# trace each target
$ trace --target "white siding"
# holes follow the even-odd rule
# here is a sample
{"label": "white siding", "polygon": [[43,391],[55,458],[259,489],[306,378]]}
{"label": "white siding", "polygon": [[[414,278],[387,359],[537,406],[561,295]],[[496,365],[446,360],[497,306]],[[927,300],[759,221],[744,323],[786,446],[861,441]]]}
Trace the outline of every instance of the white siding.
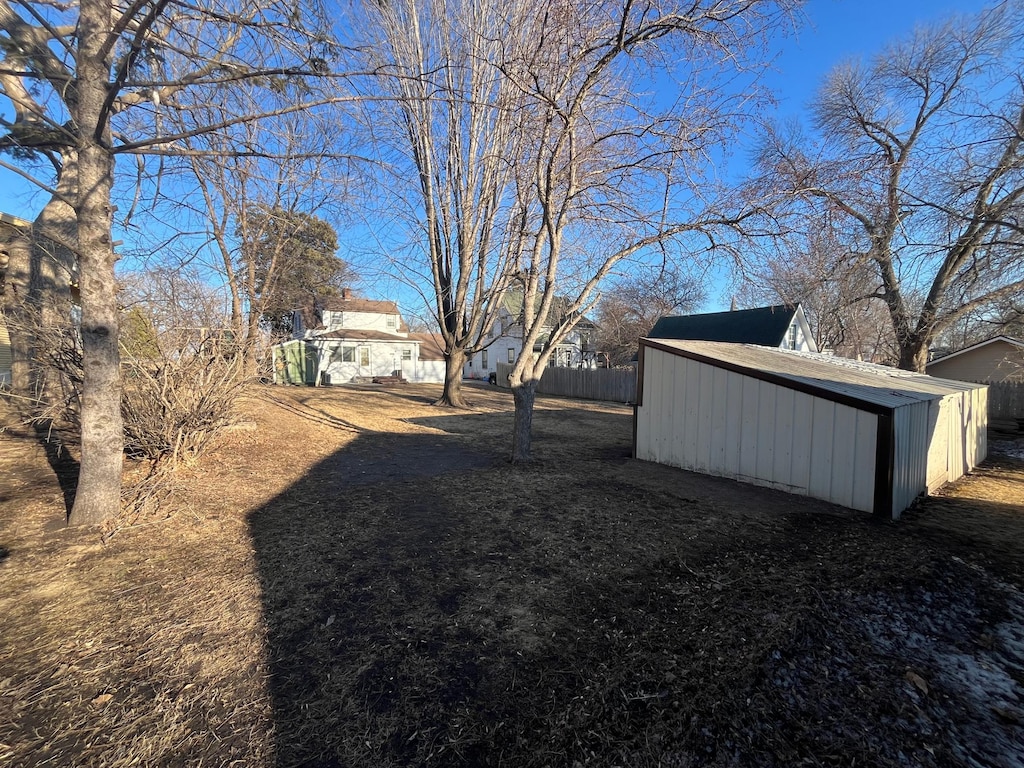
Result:
{"label": "white siding", "polygon": [[894,517],[898,517],[900,512],[905,509],[919,496],[927,492],[928,451],[934,420],[930,401],[921,401],[896,408],[893,413],[894,445],[893,454],[893,503]]}
{"label": "white siding", "polygon": [[[396,370],[411,371],[418,362],[418,344],[411,341],[406,344],[392,342],[325,340],[312,339],[311,342],[320,349],[320,374],[326,372],[332,384],[348,383],[358,377],[389,376]],[[355,358],[352,362],[344,360],[344,348],[353,348]],[[402,349],[411,350],[413,360],[402,362]]]}
{"label": "white siding", "polygon": [[357,311],[323,311],[323,321],[327,331],[339,329],[356,330],[374,330],[397,335],[404,335],[404,332],[398,330],[401,324],[400,315],[392,313]]}
{"label": "white siding", "polygon": [[812,496],[864,511],[872,511],[874,491],[874,464],[877,418],[872,414],[724,369],[651,348],[645,348],[643,405],[637,407],[637,458]]}

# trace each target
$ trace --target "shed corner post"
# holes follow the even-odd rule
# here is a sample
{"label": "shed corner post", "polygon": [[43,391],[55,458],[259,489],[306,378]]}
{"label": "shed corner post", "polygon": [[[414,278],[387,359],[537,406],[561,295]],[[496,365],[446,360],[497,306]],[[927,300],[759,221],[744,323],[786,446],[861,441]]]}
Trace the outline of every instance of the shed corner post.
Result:
{"label": "shed corner post", "polygon": [[642,337],[639,341],[637,368],[637,374],[635,400],[633,407],[632,442],[632,458],[637,459],[638,424],[639,418],[639,409],[643,404],[644,363],[646,346]]}
{"label": "shed corner post", "polygon": [[895,447],[894,418],[893,411],[878,413],[878,423],[876,437],[875,472],[875,488],[873,506],[873,515],[877,518],[889,518],[899,521],[901,510],[895,510],[894,497],[894,479]]}

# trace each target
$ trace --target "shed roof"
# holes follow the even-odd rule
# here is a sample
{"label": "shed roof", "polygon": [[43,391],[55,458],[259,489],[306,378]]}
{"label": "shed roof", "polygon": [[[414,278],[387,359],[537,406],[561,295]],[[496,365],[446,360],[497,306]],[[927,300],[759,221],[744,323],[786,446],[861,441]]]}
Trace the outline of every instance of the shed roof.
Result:
{"label": "shed roof", "polygon": [[814,395],[875,411],[887,411],[915,402],[940,399],[947,395],[979,388],[983,385],[948,380],[879,365],[816,353],[801,352],[764,346],[705,341],[642,339],[640,344],[793,388]]}
{"label": "shed roof", "polygon": [[752,344],[775,347],[782,343],[798,309],[799,304],[793,305],[776,305],[749,309],[677,316],[666,316],[659,319],[649,334],[650,338],[671,339],[685,339]]}

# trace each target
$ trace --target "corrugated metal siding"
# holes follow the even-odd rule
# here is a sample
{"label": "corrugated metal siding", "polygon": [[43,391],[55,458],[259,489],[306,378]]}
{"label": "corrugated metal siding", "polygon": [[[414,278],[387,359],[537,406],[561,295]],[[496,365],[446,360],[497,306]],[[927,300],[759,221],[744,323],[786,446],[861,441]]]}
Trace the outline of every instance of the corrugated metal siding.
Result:
{"label": "corrugated metal siding", "polygon": [[898,517],[900,512],[905,509],[919,496],[927,491],[928,461],[928,448],[937,412],[933,414],[931,404],[926,401],[906,405],[893,412],[894,428],[893,485],[893,503],[894,517]]}
{"label": "corrugated metal siding", "polygon": [[863,511],[873,511],[874,467],[877,420],[876,415],[748,376],[648,347],[645,351],[643,404],[636,409],[636,457],[819,498]]}

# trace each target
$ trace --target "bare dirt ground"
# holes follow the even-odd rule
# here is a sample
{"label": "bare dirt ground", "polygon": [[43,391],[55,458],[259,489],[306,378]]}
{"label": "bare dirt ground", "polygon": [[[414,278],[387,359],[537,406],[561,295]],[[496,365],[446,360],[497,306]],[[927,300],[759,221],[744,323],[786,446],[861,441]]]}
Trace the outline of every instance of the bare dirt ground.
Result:
{"label": "bare dirt ground", "polygon": [[[535,422],[535,465],[522,469],[507,465],[512,400],[504,391],[474,388],[469,412],[433,408],[436,387],[399,388],[257,389],[243,404],[242,423],[197,465],[179,473],[170,505],[101,542],[96,531],[63,529],[64,495],[34,436],[13,427],[0,435],[0,765],[193,766],[1021,766],[1024,754],[1024,460],[998,455],[976,474],[912,510],[901,523],[881,522],[827,504],[630,460],[631,408],[541,397]],[[1012,454],[1021,442],[999,444]]]}

